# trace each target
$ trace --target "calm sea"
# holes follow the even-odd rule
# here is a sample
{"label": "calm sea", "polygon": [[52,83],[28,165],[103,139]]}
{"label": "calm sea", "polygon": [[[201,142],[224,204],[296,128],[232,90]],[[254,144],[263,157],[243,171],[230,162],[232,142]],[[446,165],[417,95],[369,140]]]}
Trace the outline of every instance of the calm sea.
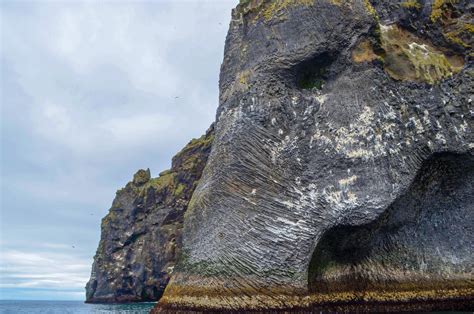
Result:
{"label": "calm sea", "polygon": [[153,308],[154,303],[115,304],[86,304],[81,301],[6,301],[0,300],[0,313],[3,314],[35,314],[39,313],[52,314],[64,314],[75,313],[85,314],[90,313],[94,314],[105,313],[115,313],[119,314],[123,313],[130,314],[147,314]]}

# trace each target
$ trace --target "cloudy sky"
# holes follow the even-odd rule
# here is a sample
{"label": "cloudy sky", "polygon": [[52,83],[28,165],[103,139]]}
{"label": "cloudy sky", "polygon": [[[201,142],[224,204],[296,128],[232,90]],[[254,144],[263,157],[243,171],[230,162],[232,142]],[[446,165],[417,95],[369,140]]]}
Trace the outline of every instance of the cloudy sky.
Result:
{"label": "cloudy sky", "polygon": [[151,1],[107,2],[48,1],[23,1],[1,0],[0,85],[1,125],[0,299],[84,299],[84,288],[89,276],[92,259],[100,237],[100,220],[107,212],[117,189],[125,185],[137,169],[150,167],[153,176],[170,166],[171,157],[192,138],[200,136],[213,121],[218,99],[218,75],[223,56],[223,48],[231,10],[238,0]]}

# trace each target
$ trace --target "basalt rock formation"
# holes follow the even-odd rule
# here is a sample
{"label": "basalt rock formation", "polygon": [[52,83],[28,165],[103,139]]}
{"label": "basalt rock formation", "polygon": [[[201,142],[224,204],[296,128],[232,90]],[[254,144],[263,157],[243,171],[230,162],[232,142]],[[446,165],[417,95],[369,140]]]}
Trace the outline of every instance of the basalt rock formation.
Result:
{"label": "basalt rock formation", "polygon": [[183,222],[183,217],[192,194],[200,178],[209,154],[213,138],[213,126],[199,139],[193,140],[173,158],[171,169],[160,173],[159,178],[150,178],[150,170],[139,170],[125,187],[118,191],[108,214],[102,221],[102,230],[101,239],[94,260],[91,277],[86,287],[86,302],[122,302],[155,301],[160,298],[168,282],[180,252]]}
{"label": "basalt rock formation", "polygon": [[473,117],[473,3],[465,0],[245,0],[233,10],[220,77],[220,99],[211,154],[185,214],[181,256],[156,311],[181,310],[275,310],[284,309],[369,310],[472,309],[474,297],[474,163],[472,127]]}

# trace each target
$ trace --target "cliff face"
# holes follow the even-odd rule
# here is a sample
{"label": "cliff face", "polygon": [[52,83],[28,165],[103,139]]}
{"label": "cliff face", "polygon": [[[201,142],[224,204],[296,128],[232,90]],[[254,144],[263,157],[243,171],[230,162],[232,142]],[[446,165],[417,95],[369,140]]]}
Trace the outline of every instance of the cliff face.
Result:
{"label": "cliff face", "polygon": [[173,158],[171,169],[161,173],[158,178],[151,178],[149,170],[139,170],[125,187],[118,191],[108,214],[102,221],[101,239],[94,260],[91,277],[86,288],[86,302],[120,302],[155,301],[160,298],[173,271],[177,257],[180,253],[183,221],[183,217],[192,194],[200,178],[209,154],[213,138],[213,126],[199,139],[192,140],[186,147]]}
{"label": "cliff face", "polygon": [[469,1],[417,0],[383,1],[355,0],[251,0],[242,2],[233,12],[220,79],[220,98],[212,152],[186,213],[183,235],[183,253],[157,309],[214,309],[218,310],[314,308],[339,309],[373,309],[383,305],[385,309],[417,309],[470,308],[474,297],[474,229],[474,165],[472,129],[473,65],[472,59],[473,5]]}

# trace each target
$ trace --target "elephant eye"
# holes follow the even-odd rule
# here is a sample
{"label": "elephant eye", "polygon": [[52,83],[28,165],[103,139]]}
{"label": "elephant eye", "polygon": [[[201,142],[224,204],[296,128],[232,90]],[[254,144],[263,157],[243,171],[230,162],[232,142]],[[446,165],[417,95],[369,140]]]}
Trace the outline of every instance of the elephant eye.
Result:
{"label": "elephant eye", "polygon": [[319,54],[303,61],[293,67],[293,76],[295,80],[296,87],[300,89],[306,89],[313,90],[311,89],[321,90],[326,82],[329,76],[329,69],[334,60],[332,56],[326,52],[325,53]]}

